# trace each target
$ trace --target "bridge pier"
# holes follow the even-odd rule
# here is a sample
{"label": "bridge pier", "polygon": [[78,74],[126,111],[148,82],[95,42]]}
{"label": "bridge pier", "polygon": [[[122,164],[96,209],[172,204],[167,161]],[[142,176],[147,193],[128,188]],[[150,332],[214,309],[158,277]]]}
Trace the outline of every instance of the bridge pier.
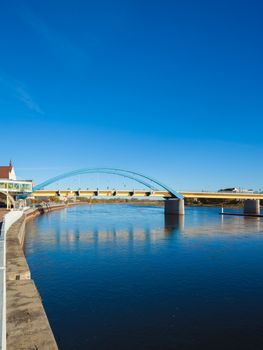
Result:
{"label": "bridge pier", "polygon": [[245,216],[247,214],[259,215],[260,213],[260,200],[256,199],[257,200],[252,199],[248,199],[244,201],[244,212]]}
{"label": "bridge pier", "polygon": [[165,202],[164,211],[165,215],[184,215],[184,199],[172,198],[168,199],[166,199]]}

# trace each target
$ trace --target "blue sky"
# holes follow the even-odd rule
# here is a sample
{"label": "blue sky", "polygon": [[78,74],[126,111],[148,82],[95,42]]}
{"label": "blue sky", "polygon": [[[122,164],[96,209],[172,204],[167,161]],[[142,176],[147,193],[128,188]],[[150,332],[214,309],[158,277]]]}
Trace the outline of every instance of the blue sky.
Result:
{"label": "blue sky", "polygon": [[13,158],[19,178],[32,178],[37,182],[64,171],[85,167],[106,166],[130,169],[151,175],[178,189],[215,189],[226,186],[263,188],[263,117],[263,41],[263,3],[259,1],[111,1],[43,1],[3,0],[0,4],[0,113],[2,125],[0,163],[4,164]]}

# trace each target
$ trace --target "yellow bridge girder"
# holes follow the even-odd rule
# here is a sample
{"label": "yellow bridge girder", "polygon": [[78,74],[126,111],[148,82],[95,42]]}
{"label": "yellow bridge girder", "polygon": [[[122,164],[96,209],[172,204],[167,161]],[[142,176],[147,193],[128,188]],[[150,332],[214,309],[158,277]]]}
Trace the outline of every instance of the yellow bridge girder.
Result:
{"label": "yellow bridge girder", "polygon": [[[168,198],[172,197],[170,193],[166,191],[156,191],[134,190],[98,190],[38,190],[32,193],[32,196],[36,198],[41,197],[53,197],[57,196],[66,197],[92,197],[96,196],[105,197],[139,197]],[[232,200],[236,199],[240,200],[253,199],[259,199],[263,200],[263,194],[245,193],[238,193],[216,192],[178,192],[186,198],[192,198],[219,199],[225,199]]]}

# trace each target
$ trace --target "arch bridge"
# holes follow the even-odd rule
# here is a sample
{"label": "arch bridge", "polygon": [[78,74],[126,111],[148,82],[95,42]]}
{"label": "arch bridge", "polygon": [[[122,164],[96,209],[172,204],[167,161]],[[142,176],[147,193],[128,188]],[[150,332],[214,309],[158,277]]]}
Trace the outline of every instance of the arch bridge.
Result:
{"label": "arch bridge", "polygon": [[[236,193],[214,192],[184,192],[180,193],[159,181],[153,178],[134,171],[132,171],[116,168],[84,168],[81,169],[65,173],[49,179],[33,187],[33,191],[32,196],[37,197],[50,197],[54,196],[73,197],[88,196],[86,197],[100,196],[107,197],[111,196],[126,197],[161,197],[165,199],[165,214],[180,215],[184,215],[184,198],[228,199],[233,200],[240,200],[244,201],[244,213],[248,215],[260,215],[260,200],[263,200],[263,194],[247,193]],[[115,175],[130,179],[135,181],[146,187],[146,190],[118,190],[114,189],[101,190],[97,189],[91,190],[45,190],[44,188],[61,180],[83,174],[91,174],[94,173],[98,173]]]}
{"label": "arch bridge", "polygon": [[[116,196],[125,197],[129,196],[142,197],[162,197],[166,199],[165,204],[165,214],[173,214],[184,215],[184,199],[183,195],[159,181],[149,176],[133,171],[126,170],[118,168],[83,168],[55,176],[33,187],[33,191],[32,195],[36,197],[45,196],[50,196],[59,195],[68,197],[73,196]],[[107,174],[119,176],[133,180],[147,188],[147,190],[131,190],[127,191],[121,190],[80,190],[76,191],[66,190],[56,191],[48,190],[44,190],[44,188],[61,180],[83,174],[92,174],[94,173]]]}

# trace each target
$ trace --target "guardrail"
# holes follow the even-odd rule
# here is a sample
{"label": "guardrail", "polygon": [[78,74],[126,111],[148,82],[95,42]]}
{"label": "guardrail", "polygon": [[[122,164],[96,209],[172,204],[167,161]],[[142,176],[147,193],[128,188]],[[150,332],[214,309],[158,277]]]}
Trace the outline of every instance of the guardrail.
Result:
{"label": "guardrail", "polygon": [[1,228],[0,243],[0,350],[6,350],[6,235],[8,230],[16,221],[22,217],[24,211],[17,210],[13,210],[15,211],[11,211],[4,216]]}

